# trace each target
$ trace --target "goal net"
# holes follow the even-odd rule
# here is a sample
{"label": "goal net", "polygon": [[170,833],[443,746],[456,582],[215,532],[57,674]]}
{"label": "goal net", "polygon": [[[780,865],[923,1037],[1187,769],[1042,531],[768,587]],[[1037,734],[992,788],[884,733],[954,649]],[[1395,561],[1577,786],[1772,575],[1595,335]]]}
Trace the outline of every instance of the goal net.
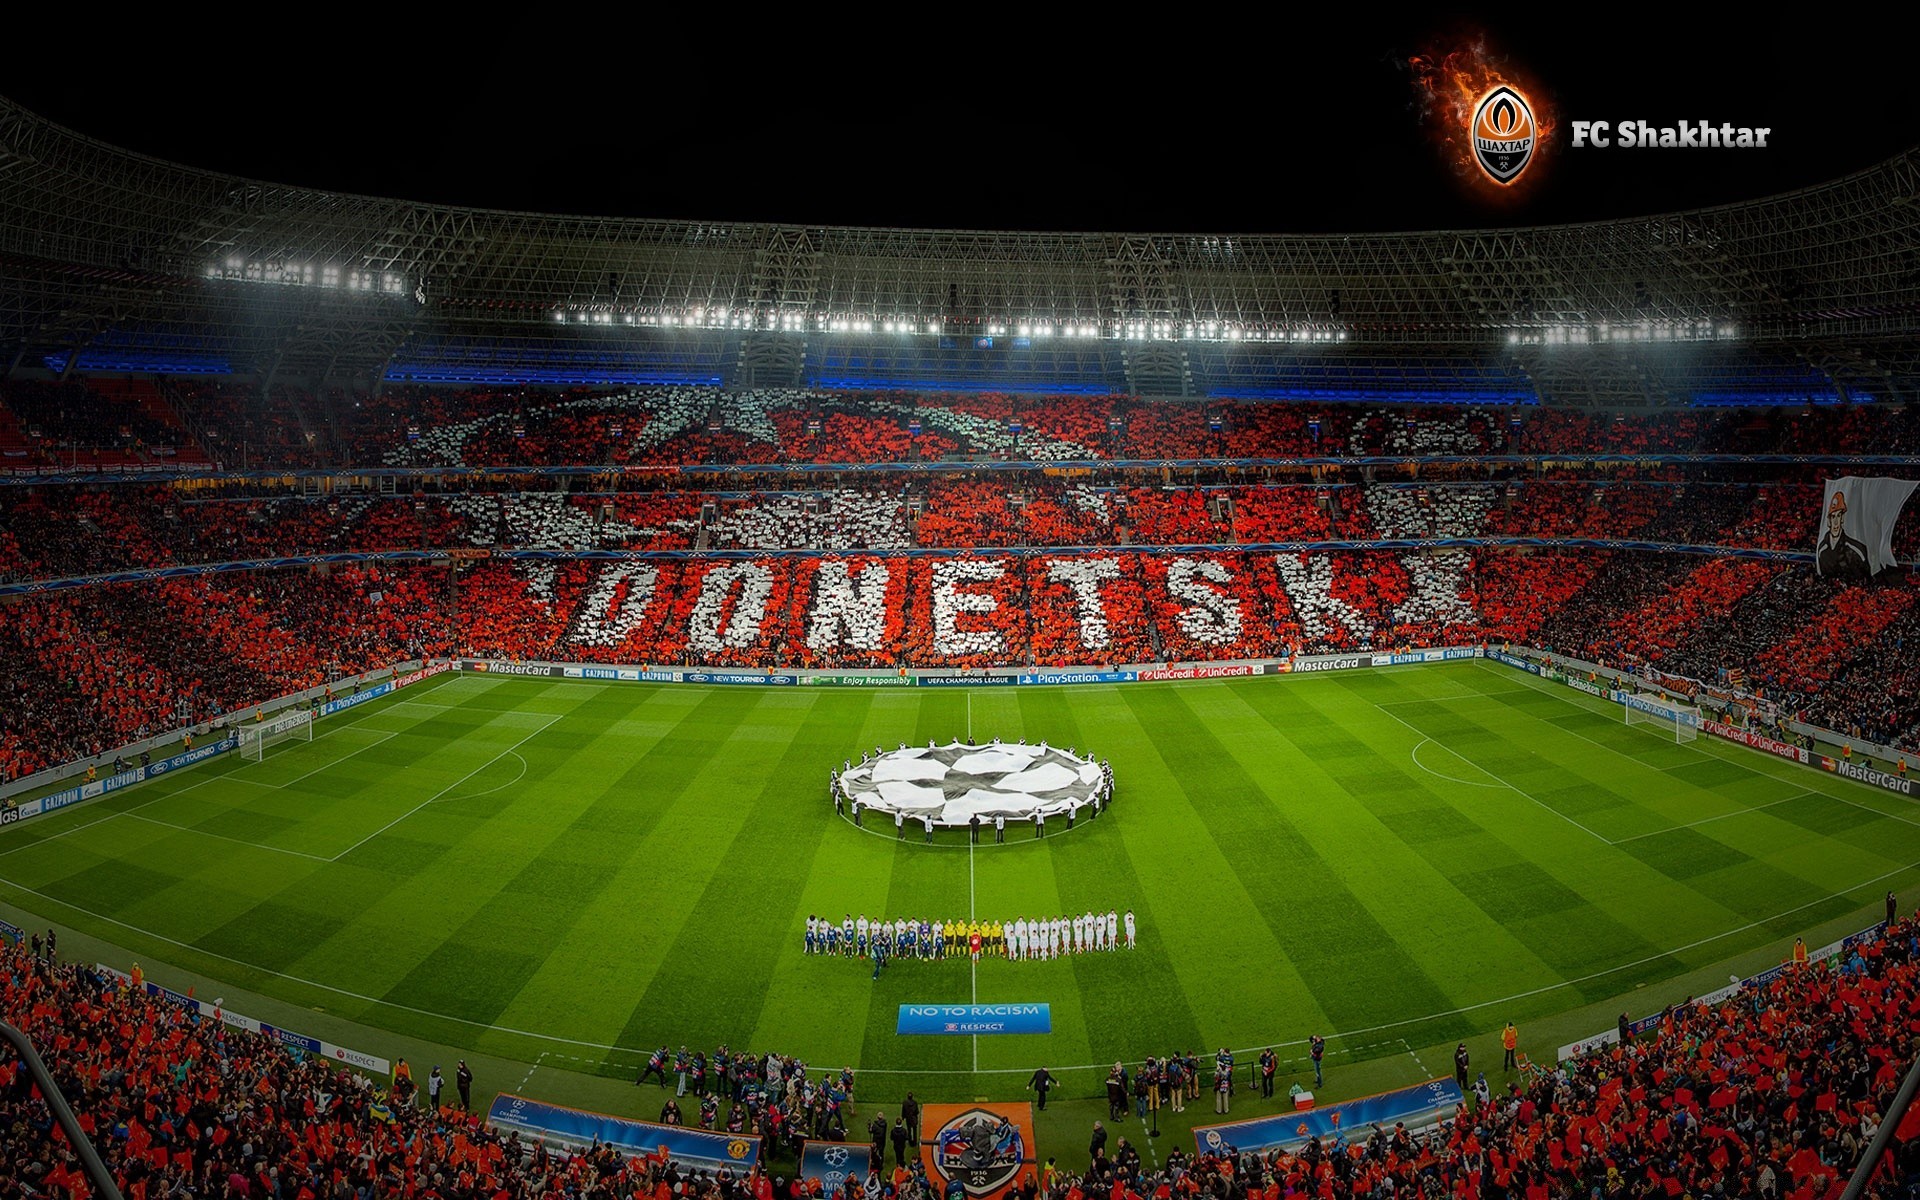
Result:
{"label": "goal net", "polygon": [[240,751],[245,758],[255,761],[261,761],[269,747],[288,740],[313,741],[313,712],[302,708],[260,723],[239,725],[236,729]]}
{"label": "goal net", "polygon": [[1665,736],[1670,736],[1677,742],[1688,742],[1698,739],[1702,716],[1699,707],[1681,704],[1660,696],[1647,694],[1624,697],[1625,724],[1654,726]]}

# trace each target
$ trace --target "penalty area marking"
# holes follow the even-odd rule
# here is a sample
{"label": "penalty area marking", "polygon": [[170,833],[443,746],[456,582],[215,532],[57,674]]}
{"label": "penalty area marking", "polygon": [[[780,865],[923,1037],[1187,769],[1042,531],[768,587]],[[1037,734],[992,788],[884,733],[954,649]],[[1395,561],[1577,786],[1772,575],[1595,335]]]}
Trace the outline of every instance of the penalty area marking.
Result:
{"label": "penalty area marking", "polygon": [[[1558,817],[1603,843],[1613,845],[1612,840],[1605,837],[1556,808],[1542,801],[1483,767],[1473,764],[1491,778],[1499,781],[1501,785],[1544,810]],[[1431,740],[1431,736],[1376,702],[1374,707],[1412,732],[1427,740]]]}
{"label": "penalty area marking", "polygon": [[448,803],[488,796],[496,793],[521,781],[525,777],[528,767],[526,760],[515,750],[510,750],[506,754],[519,762],[520,769],[513,779],[507,780],[484,791],[462,795],[450,795],[439,798],[434,802]]}
{"label": "penalty area marking", "polygon": [[1508,785],[1496,779],[1492,782],[1467,780],[1446,774],[1428,766],[1420,760],[1419,753],[1421,748],[1430,744],[1440,745],[1440,748],[1457,759],[1478,770],[1485,770],[1458,753],[1428,737],[1414,746],[1410,753],[1413,763],[1428,773],[1445,780],[1466,786],[1473,786],[1499,790],[1508,788]]}

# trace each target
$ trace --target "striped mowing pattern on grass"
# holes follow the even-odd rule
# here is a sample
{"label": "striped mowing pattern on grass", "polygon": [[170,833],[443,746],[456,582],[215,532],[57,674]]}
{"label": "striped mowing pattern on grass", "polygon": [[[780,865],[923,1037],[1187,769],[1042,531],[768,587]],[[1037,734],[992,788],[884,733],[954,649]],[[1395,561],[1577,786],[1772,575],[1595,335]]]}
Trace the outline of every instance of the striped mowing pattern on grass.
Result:
{"label": "striped mowing pattern on grass", "polygon": [[[1912,879],[1920,856],[1920,815],[1892,796],[1707,739],[1682,746],[1621,722],[1616,708],[1478,662],[1315,676],[1159,685],[913,690],[686,687],[451,676],[323,723],[314,741],[275,746],[259,764],[232,758],[8,829],[0,840],[0,895],[37,912],[269,994],[395,1031],[527,1059],[562,1051],[625,1073],[655,1044],[771,1048],[872,1071],[1025,1073],[1042,1057],[1058,1071],[1166,1050],[1296,1043],[1317,1031],[1369,1046],[1440,1042],[1594,1001],[1789,937]],[[1112,760],[1115,809],[1062,835],[968,848],[957,831],[933,847],[833,818],[827,773],[866,747],[953,737],[972,734],[1073,745]],[[1141,925],[1140,949],[1044,963],[896,961],[876,983],[864,963],[805,957],[800,934],[808,914],[1010,919],[1131,908]],[[1048,1001],[1055,1031],[1043,1038],[897,1038],[900,1002]]]}

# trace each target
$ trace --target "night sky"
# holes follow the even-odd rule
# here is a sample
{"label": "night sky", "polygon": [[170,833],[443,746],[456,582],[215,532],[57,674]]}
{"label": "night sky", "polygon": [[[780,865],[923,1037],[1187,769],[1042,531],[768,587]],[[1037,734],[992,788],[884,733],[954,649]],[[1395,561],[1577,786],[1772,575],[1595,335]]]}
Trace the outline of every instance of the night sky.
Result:
{"label": "night sky", "polygon": [[[795,12],[793,37],[737,34],[726,22],[639,39],[582,15],[568,37],[499,28],[485,48],[421,47],[425,33],[281,52],[247,40],[180,53],[87,51],[11,63],[0,92],[75,131],[141,152],[263,180],[452,204],[592,215],[942,228],[1230,233],[1349,232],[1541,224],[1625,216],[1738,201],[1833,179],[1920,143],[1920,84],[1892,32],[1804,29],[1758,17],[1741,24],[1570,13],[1333,22],[1172,10],[1104,25],[1026,30],[1008,9],[936,9],[879,22],[912,34],[835,38],[823,25],[857,18]],[[1457,175],[1422,110],[1409,59],[1473,48],[1507,78],[1517,78],[1554,129],[1514,190],[1500,192]],[[1570,121],[1634,119],[1667,126],[1682,118],[1772,128],[1767,150],[1572,149]]]}

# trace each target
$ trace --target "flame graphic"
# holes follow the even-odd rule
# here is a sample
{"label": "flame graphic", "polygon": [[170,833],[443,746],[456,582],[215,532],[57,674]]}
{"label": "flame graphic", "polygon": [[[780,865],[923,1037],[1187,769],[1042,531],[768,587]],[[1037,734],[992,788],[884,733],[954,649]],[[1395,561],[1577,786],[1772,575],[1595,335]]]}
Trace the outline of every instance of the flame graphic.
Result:
{"label": "flame graphic", "polygon": [[[1407,61],[1413,80],[1417,111],[1452,172],[1480,195],[1509,198],[1542,175],[1540,168],[1550,151],[1554,123],[1542,90],[1523,76],[1513,65],[1489,48],[1484,36],[1477,36],[1411,56]],[[1476,164],[1471,135],[1472,114],[1482,98],[1504,84],[1525,96],[1533,111],[1536,128],[1533,162],[1512,188],[1490,182]]]}

